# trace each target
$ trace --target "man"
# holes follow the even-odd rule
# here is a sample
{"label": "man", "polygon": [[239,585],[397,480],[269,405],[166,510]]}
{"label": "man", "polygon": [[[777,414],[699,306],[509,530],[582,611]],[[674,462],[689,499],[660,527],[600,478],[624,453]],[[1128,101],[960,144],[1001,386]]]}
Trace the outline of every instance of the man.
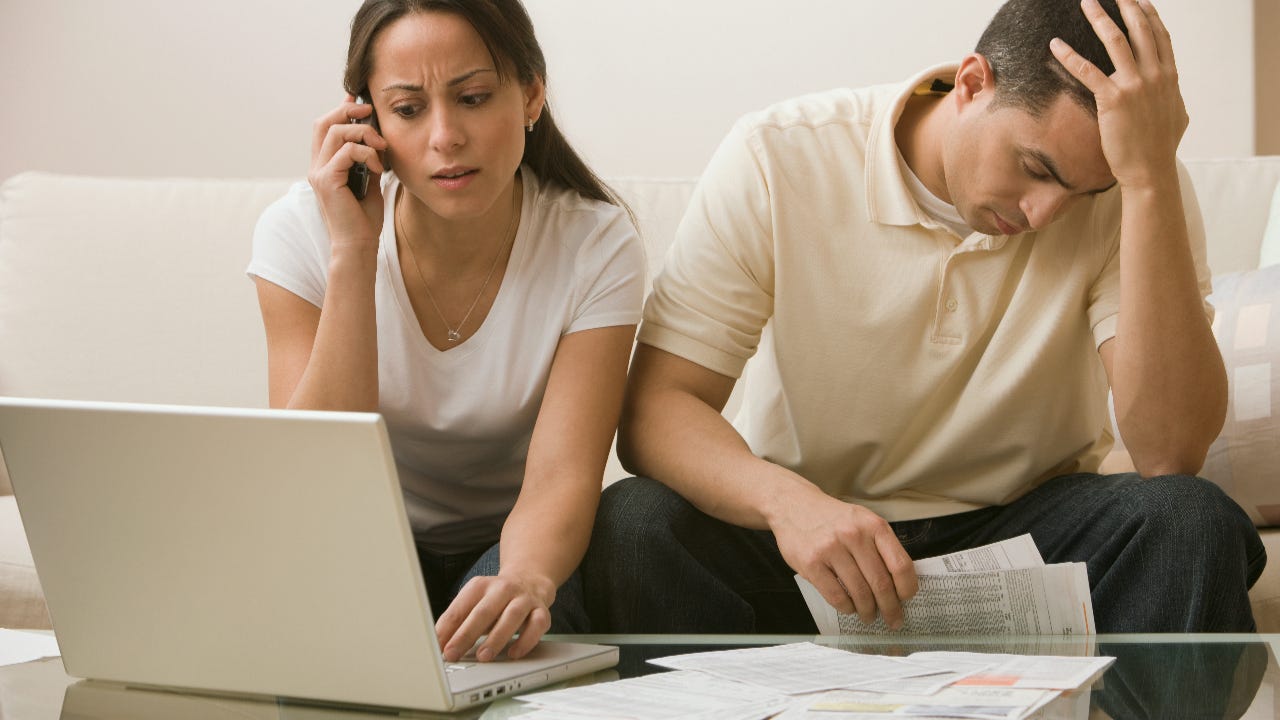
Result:
{"label": "man", "polygon": [[[1189,183],[1174,156],[1187,122],[1168,31],[1147,1],[1011,0],[998,11],[974,51],[957,65],[930,69],[901,86],[837,91],[788,101],[744,118],[720,147],[703,177],[645,310],[618,444],[623,463],[641,475],[606,490],[584,570],[595,628],[625,632],[814,632],[814,625],[792,576],[801,574],[838,610],[900,627],[903,602],[918,590],[911,560],[1030,533],[1047,562],[1086,561],[1099,632],[1246,631],[1254,627],[1246,591],[1265,565],[1265,552],[1247,516],[1214,485],[1195,477],[1226,413],[1226,378],[1211,330],[1203,231]],[[1107,388],[1113,390],[1116,420],[1139,474],[1097,476],[1099,460],[1109,447]],[[733,427],[719,414],[750,357],[743,410]]]}

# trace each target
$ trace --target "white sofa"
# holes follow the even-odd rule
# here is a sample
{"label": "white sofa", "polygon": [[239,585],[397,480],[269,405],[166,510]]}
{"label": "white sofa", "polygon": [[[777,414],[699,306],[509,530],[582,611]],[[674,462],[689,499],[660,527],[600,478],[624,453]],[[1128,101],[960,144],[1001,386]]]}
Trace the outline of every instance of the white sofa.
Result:
{"label": "white sofa", "polygon": [[[266,404],[265,344],[252,283],[244,276],[253,226],[262,209],[286,190],[290,180],[113,179],[28,173],[12,177],[0,187],[0,395],[260,407]],[[1272,192],[1280,178],[1280,157],[1191,161],[1187,163],[1199,195],[1210,241],[1210,262],[1216,272],[1255,269]],[[14,501],[0,462],[0,627],[48,627],[48,621]],[[693,180],[627,180],[613,183],[634,208],[648,249],[651,278],[657,269],[692,192]],[[1260,629],[1280,632],[1280,529],[1263,532],[1275,560],[1252,594]],[[615,460],[607,478],[622,474]]]}

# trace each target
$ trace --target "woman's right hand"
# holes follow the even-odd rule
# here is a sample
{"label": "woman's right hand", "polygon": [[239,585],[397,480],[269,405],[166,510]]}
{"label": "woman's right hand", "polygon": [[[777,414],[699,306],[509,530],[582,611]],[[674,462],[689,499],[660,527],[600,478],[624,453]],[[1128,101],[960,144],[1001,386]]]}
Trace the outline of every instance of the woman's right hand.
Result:
{"label": "woman's right hand", "polygon": [[[383,224],[384,202],[380,188],[380,178],[384,170],[380,153],[389,147],[386,141],[370,124],[351,122],[369,117],[374,112],[372,104],[357,104],[353,96],[347,95],[345,102],[316,121],[314,125],[309,182],[317,196],[320,208],[330,235],[333,250],[337,251],[344,245],[376,248]],[[363,200],[357,200],[347,185],[349,171],[356,162],[364,162],[370,171],[368,192]]]}

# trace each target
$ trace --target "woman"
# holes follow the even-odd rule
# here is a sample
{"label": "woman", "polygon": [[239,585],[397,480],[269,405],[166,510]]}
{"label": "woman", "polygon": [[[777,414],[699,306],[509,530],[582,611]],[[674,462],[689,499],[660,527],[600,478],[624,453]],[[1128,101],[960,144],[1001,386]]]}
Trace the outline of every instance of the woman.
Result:
{"label": "woman", "polygon": [[[455,661],[487,633],[475,656],[491,660],[518,634],[507,655],[518,658],[528,653],[546,631],[585,632],[577,567],[588,542],[611,438],[620,412],[627,362],[643,296],[643,250],[628,215],[570,147],[553,122],[545,101],[545,61],[520,0],[366,0],[353,20],[345,81],[347,100],[314,124],[310,175],[264,213],[257,227],[249,273],[256,282],[268,342],[270,397],[272,407],[381,412],[386,419],[444,656]],[[359,201],[347,183],[356,162],[369,169],[368,193]]]}

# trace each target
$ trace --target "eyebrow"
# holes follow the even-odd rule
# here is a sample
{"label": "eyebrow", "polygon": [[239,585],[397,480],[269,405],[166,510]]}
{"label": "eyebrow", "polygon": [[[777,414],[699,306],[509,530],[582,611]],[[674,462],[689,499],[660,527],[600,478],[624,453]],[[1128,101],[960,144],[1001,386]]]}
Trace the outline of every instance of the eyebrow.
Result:
{"label": "eyebrow", "polygon": [[[477,68],[456,77],[448,81],[446,86],[453,87],[462,84],[466,82],[475,76],[482,73],[497,73],[493,68]],[[403,90],[411,92],[421,92],[423,88],[422,84],[406,83],[394,83],[383,88],[383,92],[391,90]]]}
{"label": "eyebrow", "polygon": [[[1026,148],[1025,151],[1044,166],[1046,170],[1054,179],[1059,184],[1066,189],[1074,192],[1078,189],[1063,178],[1057,165],[1049,156],[1039,149],[1031,148]],[[1097,195],[1106,192],[1116,185],[1116,181],[1113,180],[1110,184],[1103,188],[1088,191],[1086,194],[1091,195]]]}

